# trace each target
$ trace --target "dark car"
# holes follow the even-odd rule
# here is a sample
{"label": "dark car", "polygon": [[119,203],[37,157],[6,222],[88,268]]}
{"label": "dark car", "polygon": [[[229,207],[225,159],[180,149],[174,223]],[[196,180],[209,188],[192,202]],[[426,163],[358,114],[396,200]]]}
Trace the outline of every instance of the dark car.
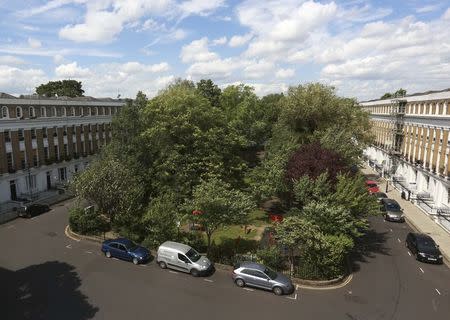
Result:
{"label": "dark car", "polygon": [[439,249],[439,247],[429,235],[417,233],[408,233],[405,243],[407,248],[413,253],[418,261],[438,263],[441,264],[443,263],[443,257]]}
{"label": "dark car", "polygon": [[387,193],[381,192],[375,192],[371,194],[376,197],[378,201],[379,200],[380,201],[385,198],[387,198],[389,197],[385,194]]}
{"label": "dark car", "polygon": [[24,206],[18,208],[18,215],[21,217],[31,218],[46,212],[50,211],[50,207],[48,205],[35,203],[35,204],[24,205]]}
{"label": "dark car", "polygon": [[386,198],[382,199],[381,198],[380,204],[381,202],[381,207],[380,209],[383,213],[384,217],[386,221],[402,222],[406,221],[403,214],[403,210],[400,206],[398,202],[392,199]]}
{"label": "dark car", "polygon": [[141,246],[137,245],[132,241],[128,239],[124,238],[113,239],[104,241],[102,245],[101,251],[109,258],[114,257],[124,260],[131,261],[135,264],[143,263],[149,260],[150,256],[150,252],[145,248]]}
{"label": "dark car", "polygon": [[263,265],[252,262],[242,262],[236,265],[232,273],[232,278],[238,287],[250,286],[273,291],[277,295],[288,294],[292,293],[295,289],[290,278],[280,273],[274,271]]}

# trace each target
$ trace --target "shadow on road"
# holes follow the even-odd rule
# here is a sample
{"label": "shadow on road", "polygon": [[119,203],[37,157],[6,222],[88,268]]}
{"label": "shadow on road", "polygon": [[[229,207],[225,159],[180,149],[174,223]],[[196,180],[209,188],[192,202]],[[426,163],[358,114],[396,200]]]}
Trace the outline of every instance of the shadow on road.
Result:
{"label": "shadow on road", "polygon": [[361,268],[360,264],[368,262],[368,258],[374,258],[376,254],[386,255],[390,255],[390,249],[385,246],[388,232],[379,232],[373,229],[369,229],[366,233],[356,244],[354,251],[350,257],[351,265],[353,272],[358,272]]}
{"label": "shadow on road", "polygon": [[93,318],[99,309],[91,305],[88,301],[87,297],[81,293],[79,289],[81,281],[74,269],[71,265],[54,261],[37,265],[33,265],[20,270],[14,271],[8,270],[0,267],[0,282],[1,286],[0,299],[1,310],[2,314],[1,318],[11,320],[16,319],[37,320],[44,319],[48,320],[73,319],[81,320]]}

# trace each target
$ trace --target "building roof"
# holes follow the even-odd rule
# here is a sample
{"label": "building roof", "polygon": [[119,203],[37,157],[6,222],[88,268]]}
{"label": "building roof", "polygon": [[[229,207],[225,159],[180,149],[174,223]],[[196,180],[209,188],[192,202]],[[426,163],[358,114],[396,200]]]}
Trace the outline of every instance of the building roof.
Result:
{"label": "building roof", "polygon": [[398,99],[402,100],[406,100],[408,102],[424,101],[441,100],[445,100],[450,99],[450,88],[442,90],[436,91],[428,91],[420,93],[415,93],[407,95],[404,97],[399,98],[379,99],[364,101],[360,102],[361,106],[366,106],[386,104],[390,104],[392,100]]}
{"label": "building roof", "polygon": [[10,104],[11,105],[71,105],[75,106],[77,105],[106,106],[123,106],[126,101],[125,99],[97,98],[89,96],[77,97],[68,97],[64,96],[60,97],[51,97],[41,96],[36,94],[30,95],[21,95],[18,97],[8,94],[4,93],[0,93],[0,104],[6,105]]}

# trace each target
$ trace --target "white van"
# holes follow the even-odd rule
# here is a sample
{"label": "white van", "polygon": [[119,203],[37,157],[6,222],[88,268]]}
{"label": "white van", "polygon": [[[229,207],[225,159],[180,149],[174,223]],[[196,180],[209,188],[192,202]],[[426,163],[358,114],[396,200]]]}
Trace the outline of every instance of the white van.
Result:
{"label": "white van", "polygon": [[158,248],[156,260],[160,267],[164,269],[169,268],[188,273],[194,276],[198,276],[212,271],[213,265],[208,258],[202,256],[190,246],[175,242],[167,241],[162,244]]}

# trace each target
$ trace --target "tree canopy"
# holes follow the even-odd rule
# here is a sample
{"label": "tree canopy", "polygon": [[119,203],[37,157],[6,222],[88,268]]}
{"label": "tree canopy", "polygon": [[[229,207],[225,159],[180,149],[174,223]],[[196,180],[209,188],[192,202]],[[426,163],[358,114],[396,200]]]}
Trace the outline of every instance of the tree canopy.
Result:
{"label": "tree canopy", "polygon": [[84,92],[82,88],[82,83],[78,81],[74,80],[63,80],[61,81],[51,81],[45,84],[42,84],[36,87],[36,93],[43,96],[50,97],[58,96],[75,97],[79,97],[83,96]]}

